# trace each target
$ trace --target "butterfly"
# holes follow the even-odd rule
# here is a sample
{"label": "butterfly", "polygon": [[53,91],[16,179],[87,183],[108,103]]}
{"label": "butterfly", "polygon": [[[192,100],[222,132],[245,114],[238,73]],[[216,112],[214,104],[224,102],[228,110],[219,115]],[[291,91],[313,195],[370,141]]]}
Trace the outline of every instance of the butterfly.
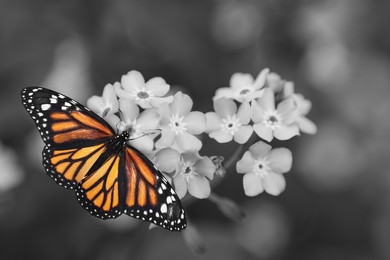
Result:
{"label": "butterfly", "polygon": [[64,95],[51,90],[39,87],[26,87],[21,92],[22,103],[33,120],[45,144],[43,151],[43,165],[48,175],[59,185],[65,188],[74,190],[80,205],[92,215],[102,219],[116,218],[123,213],[135,218],[150,222],[172,231],[180,231],[186,228],[186,216],[181,201],[168,181],[146,156],[129,144],[131,140],[129,131],[118,133],[102,118],[76,101]]}

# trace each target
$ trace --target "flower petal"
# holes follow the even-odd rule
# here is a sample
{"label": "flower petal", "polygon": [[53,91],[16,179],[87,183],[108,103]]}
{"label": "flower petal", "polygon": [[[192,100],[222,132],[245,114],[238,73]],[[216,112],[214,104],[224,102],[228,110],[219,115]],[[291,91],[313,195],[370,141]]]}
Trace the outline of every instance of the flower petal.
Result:
{"label": "flower petal", "polygon": [[122,87],[126,90],[132,92],[137,92],[142,89],[145,85],[145,81],[144,78],[140,72],[133,70],[122,76],[121,81]]}
{"label": "flower petal", "polygon": [[266,112],[259,102],[260,101],[253,100],[251,106],[251,117],[254,123],[258,123],[263,121],[265,119],[266,113]]}
{"label": "flower petal", "polygon": [[[114,113],[118,112],[118,102],[114,86],[110,84],[107,84],[104,88],[102,96],[106,107],[110,108],[110,113]],[[115,85],[119,87],[121,85],[117,82]]]}
{"label": "flower petal", "polygon": [[261,138],[269,142],[272,141],[273,137],[273,132],[272,128],[269,127],[265,124],[261,122],[260,123],[254,124],[253,127],[254,130],[257,135]]}
{"label": "flower petal", "polygon": [[285,173],[291,170],[292,164],[292,154],[290,150],[286,148],[278,148],[271,150],[268,156],[269,166],[275,173],[280,174]]}
{"label": "flower petal", "polygon": [[133,102],[130,100],[121,98],[119,101],[119,104],[120,110],[122,113],[122,121],[123,121],[127,124],[132,124],[134,120],[138,117],[139,113],[139,109],[137,105]]}
{"label": "flower petal", "polygon": [[232,116],[236,113],[237,109],[237,107],[234,101],[230,99],[222,98],[218,99],[213,102],[215,112],[223,118],[228,118],[226,117]]}
{"label": "flower petal", "polygon": [[132,146],[144,153],[149,153],[153,150],[154,146],[154,143],[152,138],[148,136],[142,136],[142,137],[132,140],[131,141],[131,146]]}
{"label": "flower petal", "polygon": [[254,144],[250,146],[249,150],[254,158],[257,159],[262,159],[267,157],[272,148],[271,146],[262,141],[259,141]]}
{"label": "flower petal", "polygon": [[211,180],[212,180],[216,169],[215,165],[212,162],[209,157],[205,157],[200,159],[193,165],[195,172],[202,176],[204,176]]}
{"label": "flower petal", "polygon": [[256,79],[253,85],[256,90],[258,90],[265,86],[266,79],[268,74],[270,70],[268,68],[264,68],[259,74]]}
{"label": "flower petal", "polygon": [[198,111],[192,111],[186,116],[185,117],[183,121],[186,125],[187,126],[185,126],[188,132],[192,134],[200,134],[204,132],[206,128],[206,119],[204,114]]}
{"label": "flower petal", "polygon": [[260,176],[260,175],[253,173],[248,173],[244,175],[243,180],[243,185],[245,193],[248,196],[255,196],[263,192],[264,190],[262,184],[262,180]]}
{"label": "flower petal", "polygon": [[217,113],[213,112],[208,112],[205,114],[206,120],[206,132],[209,133],[216,130],[221,128],[222,122],[221,118]]}
{"label": "flower petal", "polygon": [[[117,130],[120,123],[121,122],[119,117],[114,114],[108,114],[104,119],[115,131],[116,128]],[[122,131],[127,129],[119,129],[122,130]]]}
{"label": "flower petal", "polygon": [[159,77],[154,77],[146,82],[146,89],[150,90],[154,95],[160,97],[164,95],[168,92],[170,87],[163,78]]}
{"label": "flower petal", "polygon": [[169,95],[171,96],[163,97],[150,97],[150,102],[151,106],[157,108],[164,103],[168,103],[168,104],[172,102],[173,100],[173,96]]}
{"label": "flower petal", "polygon": [[283,125],[283,124],[276,128],[273,133],[276,139],[277,138],[279,140],[287,140],[293,137],[294,136],[299,135],[299,129],[297,125],[298,124],[288,125]]}
{"label": "flower petal", "polygon": [[135,99],[135,103],[141,107],[141,108],[146,109],[152,108],[152,106],[150,102],[150,99],[146,99],[140,98],[142,99]]}
{"label": "flower petal", "polygon": [[237,116],[238,117],[241,124],[247,124],[250,122],[251,116],[251,107],[249,103],[250,102],[243,102],[238,109]]}
{"label": "flower petal", "polygon": [[208,198],[211,192],[210,184],[206,177],[202,176],[191,175],[188,180],[188,191],[192,196],[201,199],[203,199]]}
{"label": "flower petal", "polygon": [[262,107],[264,110],[269,111],[274,111],[275,109],[275,100],[274,93],[270,88],[266,88],[264,92],[264,96],[259,99],[259,103]]}
{"label": "flower petal", "polygon": [[181,93],[183,92],[178,92],[174,95],[174,99],[173,101],[170,105],[171,112],[172,114],[176,114],[180,116],[184,116],[188,114],[191,110],[193,105],[193,101],[192,100],[188,95]]}
{"label": "flower petal", "polygon": [[209,133],[209,137],[214,139],[218,142],[221,143],[225,143],[229,142],[233,140],[233,136],[229,133],[221,130],[217,130],[215,131],[211,131],[213,132]]}
{"label": "flower petal", "polygon": [[104,102],[102,97],[94,95],[95,96],[90,97],[87,101],[87,107],[91,109],[94,112],[100,116],[102,117],[105,106]]}
{"label": "flower petal", "polygon": [[234,141],[240,144],[242,144],[246,143],[252,134],[253,132],[253,127],[249,125],[245,125],[243,126],[239,126],[237,131],[234,134]]}
{"label": "flower petal", "polygon": [[156,130],[158,127],[159,119],[159,115],[156,109],[147,109],[140,113],[139,117],[137,119],[137,125],[139,125],[139,129],[142,130],[148,131],[151,130]]}
{"label": "flower petal", "polygon": [[255,161],[253,157],[249,151],[246,151],[243,156],[241,160],[239,160],[236,164],[236,169],[237,173],[248,173],[252,171],[253,167],[253,165]]}
{"label": "flower petal", "polygon": [[230,85],[232,89],[236,90],[241,88],[244,87],[248,86],[248,87],[252,85],[254,81],[253,76],[249,74],[245,73],[234,73],[231,77],[230,81]]}
{"label": "flower petal", "polygon": [[277,107],[277,112],[284,118],[288,118],[289,116],[289,114],[293,113],[296,108],[296,104],[295,106],[294,101],[291,97],[280,102]]}
{"label": "flower petal", "polygon": [[158,112],[160,116],[160,125],[165,126],[169,124],[170,122],[171,111],[169,105],[166,103],[165,103],[158,107]]}
{"label": "flower petal", "polygon": [[280,194],[281,192],[285,190],[286,184],[285,179],[283,175],[271,172],[268,173],[268,174],[263,177],[263,185],[266,192],[272,195],[276,196]]}
{"label": "flower petal", "polygon": [[164,172],[170,173],[176,170],[177,169],[181,159],[180,154],[180,153],[173,149],[169,148],[164,148],[157,152],[154,162],[157,168]]}
{"label": "flower petal", "polygon": [[123,89],[119,86],[115,86],[115,92],[118,97],[122,99],[126,99],[133,100],[136,98],[136,92],[130,91],[132,92]]}
{"label": "flower petal", "polygon": [[297,118],[297,122],[300,129],[303,133],[310,134],[315,134],[317,131],[317,127],[311,120],[307,118],[302,116],[302,117]]}
{"label": "flower petal", "polygon": [[226,88],[221,88],[217,89],[217,90],[213,98],[213,102],[214,101],[220,98],[229,98],[233,99],[235,96],[235,91],[228,87],[224,87]]}
{"label": "flower petal", "polygon": [[197,138],[193,135],[192,135],[187,132],[183,132],[178,135],[176,140],[178,145],[184,150],[186,151],[190,150],[194,150],[198,151],[200,150],[202,146],[202,142]]}
{"label": "flower petal", "polygon": [[175,191],[178,196],[180,199],[184,197],[186,195],[188,186],[187,182],[185,178],[181,173],[173,178],[174,188],[175,186]]}
{"label": "flower petal", "polygon": [[160,139],[156,142],[156,147],[159,149],[172,146],[173,142],[174,143],[176,135],[175,134],[168,126],[162,126],[161,129],[161,135]]}

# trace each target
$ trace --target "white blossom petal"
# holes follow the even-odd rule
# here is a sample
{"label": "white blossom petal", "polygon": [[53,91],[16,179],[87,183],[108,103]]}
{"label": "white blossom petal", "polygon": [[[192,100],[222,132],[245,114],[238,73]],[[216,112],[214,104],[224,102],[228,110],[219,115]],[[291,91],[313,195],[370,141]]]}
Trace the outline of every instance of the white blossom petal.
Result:
{"label": "white blossom petal", "polygon": [[263,139],[269,142],[272,141],[273,137],[273,130],[265,124],[261,122],[253,125],[253,129],[258,136]]}
{"label": "white blossom petal", "polygon": [[244,126],[239,126],[237,131],[234,134],[234,141],[240,144],[242,144],[246,143],[252,134],[253,132],[253,127],[249,125],[242,125]]}
{"label": "white blossom petal", "polygon": [[248,173],[252,171],[254,162],[254,158],[253,157],[249,151],[246,151],[243,156],[241,160],[239,160],[236,164],[236,169],[237,173],[242,173],[240,174],[247,173]]}
{"label": "white blossom petal", "polygon": [[285,179],[283,175],[271,172],[268,173],[268,174],[263,177],[263,186],[266,192],[270,194],[271,195],[277,196],[278,195],[285,190],[286,184]]}
{"label": "white blossom petal", "polygon": [[201,199],[203,199],[208,198],[211,192],[210,184],[206,177],[202,176],[191,175],[189,178],[188,183],[188,191],[192,196]]}
{"label": "white blossom petal", "polygon": [[307,118],[302,116],[297,119],[297,122],[300,129],[303,133],[310,134],[315,134],[317,131],[317,127],[311,120]]}
{"label": "white blossom petal", "polygon": [[273,130],[273,135],[279,140],[287,140],[293,137],[294,136],[299,135],[299,129],[297,125],[296,124],[290,125],[283,125],[283,124]]}
{"label": "white blossom petal", "polygon": [[159,77],[154,77],[146,82],[146,89],[150,90],[154,95],[158,97],[162,97],[164,95],[168,92],[170,87],[163,78]]}
{"label": "white blossom petal", "polygon": [[186,151],[190,150],[194,150],[198,151],[200,150],[202,146],[202,142],[197,138],[193,135],[190,134],[186,132],[183,132],[179,134],[176,139],[177,143],[182,149]]}
{"label": "white blossom petal", "polygon": [[245,73],[234,73],[231,77],[230,81],[230,85],[232,89],[236,90],[241,88],[244,86],[250,86],[253,84],[254,80],[252,75]]}
{"label": "white blossom petal", "polygon": [[246,195],[251,197],[254,196],[255,196],[263,192],[264,190],[262,184],[262,180],[261,176],[255,173],[248,173],[244,175],[243,180],[243,184],[244,190]]}
{"label": "white blossom petal", "polygon": [[200,175],[204,176],[211,180],[212,180],[216,169],[215,165],[212,162],[208,157],[205,157],[200,159],[192,166],[194,167],[194,171]]}
{"label": "white blossom petal", "polygon": [[173,178],[173,183],[175,187],[175,191],[178,196],[180,199],[182,198],[186,195],[187,191],[187,186],[188,186],[187,182],[185,178],[181,173]]}
{"label": "white blossom petal", "polygon": [[253,158],[258,159],[262,159],[267,157],[272,148],[271,145],[267,144],[266,143],[262,141],[259,141],[250,146],[249,150],[253,157]]}
{"label": "white blossom petal", "polygon": [[145,86],[145,82],[144,78],[140,72],[133,70],[122,76],[121,81],[122,87],[126,90],[132,92],[138,92]]}
{"label": "white blossom petal", "polygon": [[213,132],[209,133],[209,137],[214,139],[218,142],[221,143],[225,143],[229,142],[233,140],[233,136],[231,134],[221,130],[217,130],[215,131],[211,131]]}
{"label": "white blossom petal", "polygon": [[247,124],[250,122],[251,116],[251,107],[249,103],[250,102],[243,102],[238,109],[237,113],[237,117],[239,118],[241,124]]}
{"label": "white blossom petal", "polygon": [[170,109],[172,114],[176,114],[180,116],[184,116],[188,114],[191,110],[193,105],[193,101],[192,100],[188,95],[182,93],[182,92],[178,92],[174,95],[174,99],[170,105]]}
{"label": "white blossom petal", "polygon": [[223,118],[226,118],[232,116],[236,113],[237,109],[237,107],[233,100],[224,98],[222,98],[215,100],[213,103],[215,112]]}
{"label": "white blossom petal", "polygon": [[206,129],[206,119],[204,114],[198,111],[192,111],[184,118],[183,123],[185,123],[187,131],[192,134],[199,134],[203,133]]}
{"label": "white blossom petal", "polygon": [[269,152],[268,159],[269,163],[269,167],[276,173],[280,174],[285,173],[291,170],[292,164],[292,154],[290,150],[286,148],[275,148]]}
{"label": "white blossom petal", "polygon": [[208,112],[205,114],[206,120],[206,132],[209,133],[216,130],[221,128],[222,122],[221,118],[217,113],[213,112]]}

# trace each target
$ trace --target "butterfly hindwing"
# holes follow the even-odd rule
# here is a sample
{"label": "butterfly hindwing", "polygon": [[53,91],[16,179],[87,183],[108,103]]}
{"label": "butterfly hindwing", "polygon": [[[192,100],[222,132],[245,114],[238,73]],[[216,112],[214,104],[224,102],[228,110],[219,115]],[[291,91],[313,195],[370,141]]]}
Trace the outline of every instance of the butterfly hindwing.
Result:
{"label": "butterfly hindwing", "polygon": [[81,206],[91,213],[90,214],[96,217],[104,219],[111,218],[115,218],[122,214],[122,199],[123,187],[121,187],[120,182],[121,155],[113,154],[96,167],[94,167],[92,171],[76,188],[76,195]]}
{"label": "butterfly hindwing", "polygon": [[163,175],[152,163],[149,159],[137,150],[131,147],[125,148],[125,169],[126,189],[124,201],[124,213],[136,218],[156,224],[170,230],[183,230],[186,226],[186,219],[184,210],[180,200],[168,181]]}
{"label": "butterfly hindwing", "polygon": [[55,149],[51,148],[46,145],[43,151],[43,166],[48,174],[56,183],[65,188],[74,189],[89,172],[89,171],[99,158],[106,150],[104,143],[102,143],[91,146],[67,149]]}

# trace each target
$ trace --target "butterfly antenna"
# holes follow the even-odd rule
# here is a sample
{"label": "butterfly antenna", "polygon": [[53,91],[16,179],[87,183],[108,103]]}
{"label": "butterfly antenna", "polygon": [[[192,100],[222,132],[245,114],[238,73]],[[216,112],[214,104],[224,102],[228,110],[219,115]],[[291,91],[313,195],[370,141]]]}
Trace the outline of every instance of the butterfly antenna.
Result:
{"label": "butterfly antenna", "polygon": [[159,133],[163,130],[159,129],[152,129],[154,130],[149,130],[143,131],[143,134],[134,138],[129,139],[132,140],[138,139],[142,137],[150,135],[154,135],[156,132],[160,132]]}

